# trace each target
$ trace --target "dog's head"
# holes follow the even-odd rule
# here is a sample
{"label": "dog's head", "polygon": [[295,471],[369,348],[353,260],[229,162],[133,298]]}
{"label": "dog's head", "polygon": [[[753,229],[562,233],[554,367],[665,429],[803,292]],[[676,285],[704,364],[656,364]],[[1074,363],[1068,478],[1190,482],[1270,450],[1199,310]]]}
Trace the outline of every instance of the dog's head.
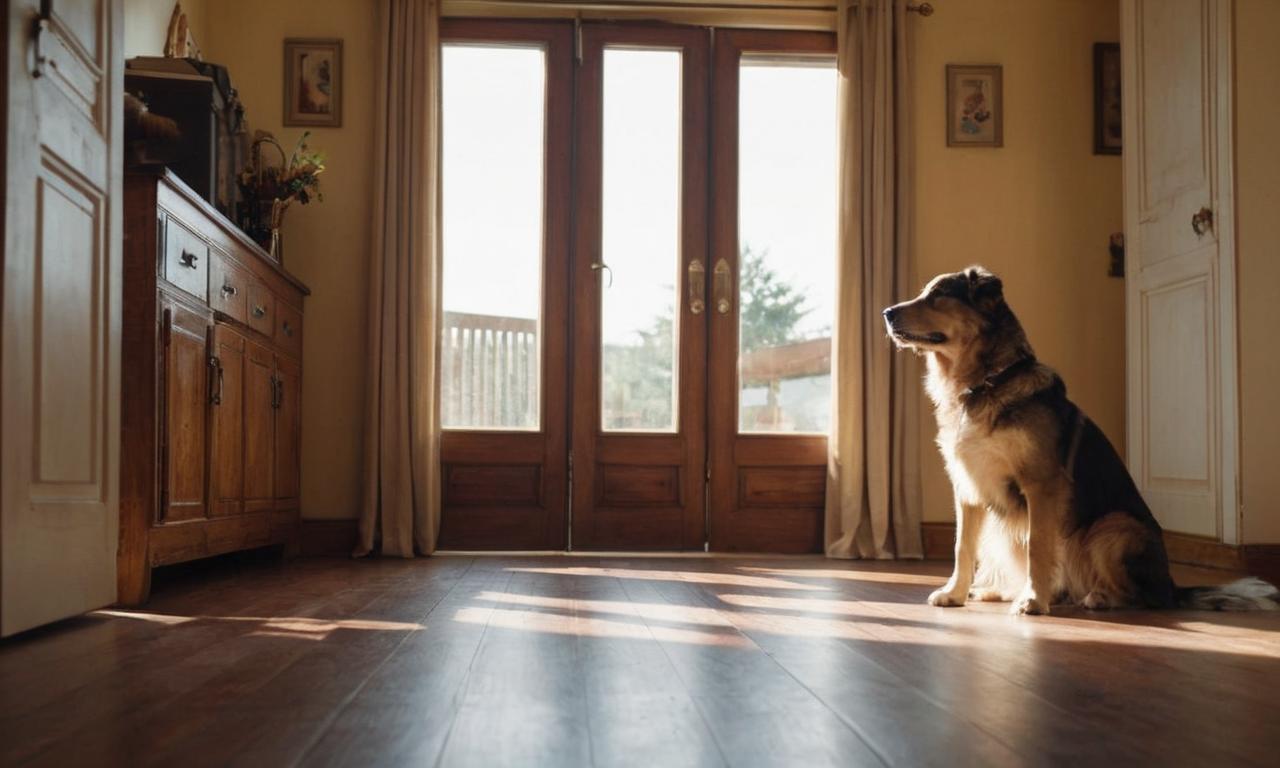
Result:
{"label": "dog's head", "polygon": [[963,356],[985,334],[1004,321],[1010,312],[1004,300],[1000,278],[984,268],[976,265],[959,272],[939,275],[929,282],[916,298],[886,308],[883,313],[888,333],[896,345],[922,352],[938,352],[952,358]]}

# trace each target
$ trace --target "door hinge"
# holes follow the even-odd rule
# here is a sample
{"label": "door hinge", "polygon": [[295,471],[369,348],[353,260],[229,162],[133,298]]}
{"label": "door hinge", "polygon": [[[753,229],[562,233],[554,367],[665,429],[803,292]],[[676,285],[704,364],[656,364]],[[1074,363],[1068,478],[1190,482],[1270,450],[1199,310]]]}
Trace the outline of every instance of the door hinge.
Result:
{"label": "door hinge", "polygon": [[573,552],[573,450],[567,452],[567,479],[566,502],[567,531],[566,536],[566,551]]}

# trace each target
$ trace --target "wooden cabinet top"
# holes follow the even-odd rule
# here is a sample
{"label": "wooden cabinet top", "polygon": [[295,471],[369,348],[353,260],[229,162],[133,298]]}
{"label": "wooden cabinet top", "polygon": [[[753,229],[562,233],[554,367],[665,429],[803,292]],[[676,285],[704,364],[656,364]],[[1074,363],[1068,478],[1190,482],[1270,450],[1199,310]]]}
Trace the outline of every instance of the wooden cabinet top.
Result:
{"label": "wooden cabinet top", "polygon": [[204,232],[203,234],[216,236],[215,243],[227,251],[234,253],[241,258],[250,258],[258,265],[269,270],[303,295],[310,295],[310,290],[304,283],[270,258],[263,249],[224,215],[197,194],[173,172],[162,166],[145,166],[126,170],[126,184],[142,182],[162,187],[207,219],[217,229],[216,233]]}

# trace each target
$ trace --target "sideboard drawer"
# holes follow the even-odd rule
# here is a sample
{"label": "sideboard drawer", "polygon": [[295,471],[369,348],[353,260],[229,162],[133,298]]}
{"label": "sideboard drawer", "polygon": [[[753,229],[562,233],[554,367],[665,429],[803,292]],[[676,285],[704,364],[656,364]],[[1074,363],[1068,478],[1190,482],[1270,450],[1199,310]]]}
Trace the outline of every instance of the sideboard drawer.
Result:
{"label": "sideboard drawer", "polygon": [[207,300],[209,249],[207,243],[171,216],[166,218],[164,241],[164,277],[171,284],[203,300]]}
{"label": "sideboard drawer", "polygon": [[247,307],[249,290],[253,282],[252,277],[223,254],[215,250],[212,254],[209,287],[210,296],[209,303],[213,309],[243,323],[247,323],[248,315]]}
{"label": "sideboard drawer", "polygon": [[266,286],[254,280],[250,285],[248,291],[248,317],[247,322],[250,327],[268,337],[272,337],[275,329],[275,317],[274,296]]}
{"label": "sideboard drawer", "polygon": [[275,332],[275,342],[282,348],[295,355],[301,355],[302,335],[302,313],[283,301],[276,301],[276,308],[277,320]]}

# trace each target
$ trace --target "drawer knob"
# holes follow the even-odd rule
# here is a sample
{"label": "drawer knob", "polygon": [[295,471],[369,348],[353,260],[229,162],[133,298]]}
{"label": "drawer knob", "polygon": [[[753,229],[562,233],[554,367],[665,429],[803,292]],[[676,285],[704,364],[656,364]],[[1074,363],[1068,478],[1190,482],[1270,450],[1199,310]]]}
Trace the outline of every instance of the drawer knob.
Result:
{"label": "drawer knob", "polygon": [[282,324],[283,333],[287,336],[292,337],[293,333],[293,329],[289,321],[285,320]]}
{"label": "drawer knob", "polygon": [[182,266],[194,269],[198,268],[196,262],[197,262],[198,258],[197,254],[182,250],[180,257],[180,262]]}
{"label": "drawer knob", "polygon": [[228,283],[229,284],[224,284],[221,288],[221,292],[224,297],[231,297],[237,295],[238,290],[235,286]]}
{"label": "drawer knob", "polygon": [[252,313],[253,317],[257,318],[261,318],[266,315],[266,311],[265,306],[261,305],[254,305],[252,308]]}

